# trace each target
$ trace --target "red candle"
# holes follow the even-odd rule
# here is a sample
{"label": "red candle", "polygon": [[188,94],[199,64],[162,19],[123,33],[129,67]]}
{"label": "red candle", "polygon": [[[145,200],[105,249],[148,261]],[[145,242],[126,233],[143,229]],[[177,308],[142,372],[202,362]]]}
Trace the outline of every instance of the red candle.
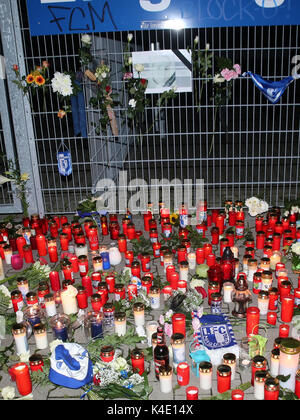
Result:
{"label": "red candle", "polygon": [[86,309],[88,306],[88,298],[87,293],[85,287],[81,286],[78,286],[78,290],[77,299],[79,309]]}
{"label": "red candle", "polygon": [[264,217],[259,215],[257,217],[256,215],[256,219],[255,223],[256,227],[256,232],[261,231],[263,227],[263,225]]}
{"label": "red candle", "polygon": [[175,266],[171,264],[172,265],[168,265],[166,268],[166,279],[170,284],[170,275],[175,272]]}
{"label": "red candle", "polygon": [[281,242],[281,238],[282,238],[281,234],[277,233],[274,233],[273,236],[273,243],[272,247],[274,251],[278,251],[280,250]]}
{"label": "red candle", "polygon": [[41,356],[37,354],[36,355],[32,355],[29,359],[29,364],[31,372],[42,371],[43,371],[44,362],[43,361],[42,356]]}
{"label": "red candle", "polygon": [[57,247],[55,246],[49,246],[48,248],[49,258],[51,263],[57,262],[58,260],[58,256]]}
{"label": "red candle", "polygon": [[260,316],[260,310],[256,307],[250,307],[247,309],[246,328],[246,332],[247,336],[252,335],[258,335]]}
{"label": "red candle", "polygon": [[129,284],[127,287],[127,291],[129,300],[131,300],[137,297],[138,289],[137,290],[137,285],[135,284]]}
{"label": "red candle", "polygon": [[36,236],[36,243],[39,256],[46,256],[47,254],[46,238],[45,237],[43,234],[40,234]]}
{"label": "red candle", "polygon": [[125,263],[126,267],[131,267],[131,265],[134,259],[134,255],[132,251],[128,251],[126,252],[125,253]]}
{"label": "red candle", "polygon": [[300,399],[300,372],[298,369],[296,377],[295,392],[296,396]]}
{"label": "red candle", "polygon": [[227,391],[231,389],[231,377],[232,373],[231,371],[231,367],[227,365],[220,365],[217,369],[217,387],[218,393],[222,393]]}
{"label": "red candle", "polygon": [[102,299],[101,294],[100,296],[97,292],[96,294],[91,295],[91,305],[94,312],[100,312],[102,307],[103,307],[104,303],[104,301]]}
{"label": "red candle", "polygon": [[206,262],[209,267],[213,266],[213,264],[214,266],[216,262],[216,258],[215,254],[212,253],[208,255],[206,259]]}
{"label": "red candle", "polygon": [[281,304],[281,321],[285,323],[289,323],[292,321],[294,308],[294,301],[295,299],[293,295],[291,295],[283,297]]}
{"label": "red candle", "polygon": [[236,389],[238,390],[233,390],[231,393],[231,400],[244,400],[244,392],[242,390]]}
{"label": "red candle", "polygon": [[145,253],[146,254],[142,254],[141,259],[142,271],[145,272],[149,272],[150,270],[150,255],[149,255]]}
{"label": "red candle", "polygon": [[159,242],[155,242],[152,244],[153,254],[154,258],[159,258],[160,256],[161,243]]}
{"label": "red candle", "polygon": [[149,226],[149,222],[152,218],[152,213],[148,211],[147,213],[143,215],[144,221],[144,229],[147,233],[148,232],[150,228]]}
{"label": "red candle", "polygon": [[49,273],[49,275],[50,283],[52,291],[57,291],[61,290],[61,287],[59,273],[58,271],[53,271]]}
{"label": "red candle", "polygon": [[171,286],[173,290],[177,290],[178,286],[179,278],[179,273],[178,273],[174,271],[174,272],[171,273],[169,278],[170,286]]}
{"label": "red candle", "polygon": [[267,323],[270,325],[276,325],[277,317],[277,313],[275,312],[268,312],[267,317]]}
{"label": "red candle", "polygon": [[284,324],[280,324],[279,329],[279,337],[282,338],[288,338],[289,336],[289,332],[290,328],[289,325]]}
{"label": "red candle", "polygon": [[66,233],[62,233],[61,235],[60,233],[60,240],[61,250],[64,251],[68,251],[69,243],[69,239],[67,234]]}
{"label": "red candle", "polygon": [[33,255],[31,246],[29,245],[24,245],[23,250],[23,257],[24,255],[25,262],[29,264],[34,263]]}
{"label": "red candle", "polygon": [[186,293],[187,287],[187,281],[183,280],[178,280],[177,285],[177,290],[181,291],[182,293]]}
{"label": "red candle", "polygon": [[203,264],[204,264],[205,260],[205,253],[204,248],[197,248],[196,253],[196,261],[198,265]]}
{"label": "red candle", "polygon": [[134,349],[131,353],[131,360],[133,371],[138,371],[136,372],[140,374],[138,375],[143,375],[143,374],[145,370],[144,363],[145,361],[144,354],[141,350],[137,349]]}
{"label": "red candle", "polygon": [[180,333],[184,335],[185,337],[186,333],[186,318],[184,314],[179,313],[175,313],[172,317],[173,334]]}
{"label": "red candle", "polygon": [[81,277],[85,277],[87,274],[89,269],[89,265],[87,257],[82,255],[78,257],[78,263],[80,275]]}
{"label": "red candle", "polygon": [[123,234],[119,234],[118,241],[118,246],[119,250],[121,253],[125,253],[127,250],[127,240],[125,235]]}
{"label": "red candle", "polygon": [[207,260],[207,258],[212,252],[212,245],[208,243],[205,243],[204,245],[204,249],[205,257]]}
{"label": "red candle", "polygon": [[23,247],[26,246],[27,243],[25,238],[23,236],[19,236],[18,238],[17,236],[16,243],[18,252],[21,257],[24,258]]}
{"label": "red candle", "polygon": [[178,263],[179,265],[182,261],[186,261],[187,259],[187,251],[185,246],[179,246],[177,249],[177,257]]}
{"label": "red candle", "polygon": [[82,279],[82,286],[86,289],[88,297],[92,296],[93,294],[93,290],[91,278],[88,276],[83,276]]}
{"label": "red candle", "polygon": [[164,299],[165,301],[172,296],[173,290],[171,286],[164,286],[164,288],[162,290],[163,296],[164,294]]}
{"label": "red candle", "polygon": [[135,239],[135,225],[131,222],[127,224],[127,236],[129,240],[131,240]]}
{"label": "red candle", "polygon": [[139,262],[138,261],[134,261],[131,265],[131,273],[133,277],[136,277],[141,278],[141,266]]}
{"label": "red candle", "polygon": [[199,392],[198,388],[193,386],[191,386],[186,389],[186,400],[198,400],[198,396]]}
{"label": "red candle", "polygon": [[11,375],[12,374],[13,378],[16,382],[17,387],[19,392],[22,396],[26,396],[32,392],[32,384],[30,376],[29,367],[24,363],[16,363],[10,370]]}
{"label": "red candle", "polygon": [[258,231],[256,235],[256,248],[259,250],[264,249],[265,243],[265,233],[262,231]]}
{"label": "red candle", "polygon": [[110,275],[105,278],[105,281],[108,287],[108,292],[110,293],[114,293],[115,285],[115,277],[114,275]]}
{"label": "red candle", "polygon": [[221,215],[219,214],[216,218],[215,224],[216,226],[219,230],[219,234],[222,235],[224,231],[224,219],[223,215]]}
{"label": "red candle", "polygon": [[229,211],[228,218],[228,223],[230,227],[231,227],[235,226],[236,220],[236,213],[233,209],[232,211]]}
{"label": "red candle", "polygon": [[266,380],[264,387],[264,400],[268,400],[270,401],[279,399],[279,396],[280,388],[278,379],[270,378]]}
{"label": "red candle", "polygon": [[189,384],[190,380],[190,368],[187,362],[182,362],[178,364],[177,369],[177,380],[179,385],[182,386],[186,386]]}

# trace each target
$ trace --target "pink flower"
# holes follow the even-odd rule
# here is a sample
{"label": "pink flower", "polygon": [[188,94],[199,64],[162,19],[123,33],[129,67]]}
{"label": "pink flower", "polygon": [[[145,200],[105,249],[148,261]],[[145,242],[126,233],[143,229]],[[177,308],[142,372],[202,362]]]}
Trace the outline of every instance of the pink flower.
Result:
{"label": "pink flower", "polygon": [[241,68],[239,64],[235,64],[233,67],[237,74],[240,75],[241,75]]}
{"label": "pink flower", "polygon": [[125,74],[124,72],[123,79],[124,80],[128,80],[133,78],[133,73],[131,72],[126,72]]}
{"label": "pink flower", "polygon": [[165,333],[168,337],[171,337],[173,333],[173,331],[172,324],[165,323],[164,325],[164,329]]}
{"label": "pink flower", "polygon": [[222,70],[221,74],[226,81],[231,81],[233,79],[237,79],[238,77],[238,73],[234,70],[230,70],[227,68]]}

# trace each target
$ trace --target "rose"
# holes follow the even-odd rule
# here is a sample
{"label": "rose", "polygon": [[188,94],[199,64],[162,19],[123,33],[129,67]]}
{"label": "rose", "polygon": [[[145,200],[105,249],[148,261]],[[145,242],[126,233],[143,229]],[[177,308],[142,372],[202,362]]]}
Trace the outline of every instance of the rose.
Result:
{"label": "rose", "polygon": [[291,251],[297,255],[299,255],[300,257],[300,242],[295,242],[297,243],[292,244],[291,249]]}
{"label": "rose", "polygon": [[42,62],[42,64],[44,68],[48,68],[50,65],[48,61],[46,60]]}
{"label": "rose", "polygon": [[110,93],[111,91],[111,86],[107,85],[105,89],[106,91],[106,93]]}
{"label": "rose", "polygon": [[134,67],[137,72],[140,73],[144,71],[144,65],[142,64],[136,64]]}
{"label": "rose", "polygon": [[146,85],[148,81],[146,79],[142,78],[140,81],[140,82],[144,87]]}
{"label": "rose", "polygon": [[81,39],[82,43],[87,44],[85,45],[90,45],[92,42],[91,36],[87,34],[83,34],[85,35],[82,35]]}
{"label": "rose", "polygon": [[133,38],[133,34],[131,33],[129,33],[127,37],[128,42],[131,42]]}
{"label": "rose", "polygon": [[133,108],[136,108],[136,104],[137,104],[136,100],[132,99],[129,101],[129,106]]}
{"label": "rose", "polygon": [[14,387],[6,386],[8,387],[4,387],[1,391],[2,396],[4,400],[10,400],[14,399],[15,395],[15,389]]}
{"label": "rose", "polygon": [[21,174],[21,180],[24,181],[28,181],[29,179],[29,174],[28,173],[25,173]]}
{"label": "rose", "polygon": [[133,78],[133,73],[129,72],[125,72],[127,73],[124,73],[123,78],[123,80],[129,80]]}
{"label": "rose", "polygon": [[123,358],[122,357],[118,357],[112,364],[113,369],[118,372],[120,372],[127,369],[128,367],[127,361]]}
{"label": "rose", "polygon": [[199,36],[196,36],[194,40],[194,44],[197,45],[199,42]]}
{"label": "rose", "polygon": [[221,76],[220,74],[216,74],[214,77],[213,81],[215,84],[219,83],[223,83],[225,80],[225,78],[221,77]]}
{"label": "rose", "polygon": [[19,66],[16,64],[13,65],[13,70],[15,71],[19,71]]}

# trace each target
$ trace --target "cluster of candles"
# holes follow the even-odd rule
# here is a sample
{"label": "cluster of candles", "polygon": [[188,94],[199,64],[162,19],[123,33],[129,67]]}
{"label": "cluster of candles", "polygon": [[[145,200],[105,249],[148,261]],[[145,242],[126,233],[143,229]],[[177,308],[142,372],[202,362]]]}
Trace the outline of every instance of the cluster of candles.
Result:
{"label": "cluster of candles", "polygon": [[[90,219],[81,225],[76,221],[70,223],[65,216],[42,219],[37,215],[24,219],[22,232],[13,244],[2,229],[0,233],[0,261],[3,272],[2,260],[20,270],[24,263],[34,263],[33,250],[40,258],[48,255],[51,263],[59,262],[59,247],[62,252],[61,261],[62,283],[59,271],[52,271],[49,276],[50,287],[46,281],[40,284],[37,293],[30,291],[26,278],[18,278],[18,289],[11,293],[15,313],[25,305],[25,317],[32,326],[37,349],[48,348],[47,335],[43,315],[50,317],[54,337],[67,341],[71,315],[85,309],[84,326],[90,338],[102,337],[106,327],[120,336],[126,334],[127,322],[125,313],[115,311],[113,302],[125,299],[133,300],[142,289],[150,298],[152,310],[161,309],[161,295],[166,301],[175,290],[187,292],[189,273],[197,265],[206,264],[208,268],[208,299],[212,313],[222,313],[222,302],[230,303],[237,299],[235,292],[235,283],[240,273],[239,251],[234,241],[244,237],[244,220],[243,203],[227,201],[224,211],[215,209],[210,214],[204,201],[198,215],[197,230],[204,238],[210,227],[211,241],[193,251],[189,238],[189,217],[187,209],[183,204],[179,210],[179,237],[182,243],[175,250],[162,245],[159,239],[159,223],[162,236],[167,239],[173,234],[170,213],[163,203],[159,203],[159,222],[154,217],[151,202],[143,217],[144,231],[148,232],[152,247],[152,256],[144,252],[136,258],[131,250],[127,249],[128,241],[140,238],[144,233],[136,229],[131,213],[127,212],[121,223],[122,231],[116,214],[101,216],[99,229]],[[243,274],[259,299],[257,307],[245,305],[243,316],[247,318],[246,327],[248,337],[258,333],[260,316],[266,316],[269,324],[276,325],[278,304],[281,304],[279,335],[281,339],[289,337],[289,324],[292,319],[294,307],[298,307],[300,296],[300,278],[297,290],[290,282],[280,249],[300,239],[300,231],[296,224],[297,215],[281,218],[279,208],[272,208],[268,213],[266,221],[261,215],[256,217],[256,240],[247,241],[242,262]],[[188,385],[189,367],[185,359],[185,340],[172,340],[174,365],[180,385]],[[143,304],[134,304],[133,311],[135,325],[146,327],[148,344],[152,343],[153,333],[157,327],[156,321],[145,323],[145,308]],[[234,366],[225,360],[217,370],[218,392],[230,389],[231,381],[234,376]],[[161,290],[152,284],[151,259],[157,260],[163,268],[168,285]],[[18,355],[28,351],[27,335],[22,324],[16,324],[13,331]],[[131,283],[127,287],[117,282],[117,272],[109,270],[120,264],[123,258],[131,274]],[[199,368],[200,388],[207,390],[212,376],[212,368],[207,363]],[[162,392],[168,392],[174,369],[169,366],[159,374]],[[173,334],[185,335],[185,319],[183,314],[175,314],[173,322]],[[142,351],[136,348],[131,360],[140,372],[144,372]],[[99,243],[99,230],[104,238],[110,235],[110,239],[117,242],[117,246],[108,247]],[[187,399],[194,399],[198,393],[190,386],[187,390]],[[81,286],[74,287],[76,273],[81,277]],[[254,257],[257,250],[264,251],[260,262]],[[295,364],[291,376],[295,380],[297,371]],[[233,399],[241,399],[243,394],[236,392]],[[227,226],[236,228],[234,232],[225,231]],[[213,246],[220,250],[220,257],[216,256]],[[281,363],[285,363],[290,358],[280,357]],[[59,314],[57,310],[61,303],[63,312]],[[93,272],[89,274],[92,263]]]}

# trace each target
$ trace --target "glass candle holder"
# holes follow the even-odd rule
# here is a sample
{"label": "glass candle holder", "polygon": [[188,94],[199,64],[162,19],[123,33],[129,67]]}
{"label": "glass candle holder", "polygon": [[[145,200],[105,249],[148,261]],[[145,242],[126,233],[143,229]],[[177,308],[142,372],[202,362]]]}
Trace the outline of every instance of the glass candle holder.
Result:
{"label": "glass candle holder", "polygon": [[257,355],[252,358],[252,365],[251,363],[252,373],[251,382],[252,386],[254,386],[255,374],[259,371],[266,371],[267,369],[267,361],[264,357],[260,355]]}
{"label": "glass candle holder", "polygon": [[45,319],[44,317],[44,313],[40,306],[36,305],[32,305],[34,306],[28,306],[24,309],[23,314],[24,312],[24,319],[33,327],[37,324],[44,323]]}
{"label": "glass candle holder", "polygon": [[45,305],[45,310],[48,317],[56,316],[57,312],[55,298],[54,294],[52,293],[48,293],[50,294],[45,295],[44,299]]}
{"label": "glass candle holder", "polygon": [[270,373],[272,377],[277,377],[279,374],[279,367],[280,353],[280,349],[276,348],[271,351],[270,364]]}
{"label": "glass candle holder", "polygon": [[70,317],[65,314],[58,314],[51,318],[50,323],[51,326],[53,331],[54,339],[58,339],[64,342],[68,341],[70,322]]}
{"label": "glass candle holder", "polygon": [[231,400],[235,400],[239,401],[240,400],[244,400],[244,391],[243,391],[239,389],[235,389],[237,390],[232,390],[231,395]]}
{"label": "glass candle holder", "polygon": [[260,315],[265,316],[263,315],[267,315],[268,311],[269,303],[269,293],[266,291],[260,291],[258,297],[258,308],[260,311]]}
{"label": "glass candle holder", "polygon": [[133,306],[133,310],[135,326],[137,327],[144,326],[145,324],[145,305],[142,303],[135,303]]}
{"label": "glass candle holder", "polygon": [[212,377],[213,367],[212,363],[206,361],[199,363],[199,372],[200,388],[203,390],[208,391],[212,389]]}
{"label": "glass candle holder", "polygon": [[186,361],[185,348],[185,336],[180,333],[176,333],[171,336],[171,342],[173,353],[173,364],[175,369],[176,369],[179,363],[184,362]]}
{"label": "glass candle holder", "polygon": [[93,339],[103,338],[103,314],[100,312],[94,311],[90,311],[85,315],[84,320],[84,329],[87,339]]}
{"label": "glass candle holder", "polygon": [[44,350],[44,349],[48,348],[48,343],[47,332],[46,328],[44,324],[38,324],[33,327],[33,331],[36,345],[36,348],[40,350]]}
{"label": "glass candle holder", "polygon": [[161,366],[159,369],[159,377],[160,391],[165,394],[170,393],[171,393],[173,389],[172,384],[173,370],[171,366]]}
{"label": "glass candle holder", "polygon": [[223,355],[223,357],[222,364],[230,366],[231,370],[231,380],[233,380],[235,379],[236,369],[237,362],[236,361],[236,355],[232,353],[227,353]]}
{"label": "glass candle holder", "polygon": [[114,332],[114,326],[115,308],[113,304],[113,303],[108,302],[103,306],[104,326],[105,333],[108,334]]}
{"label": "glass candle holder", "polygon": [[160,290],[159,288],[155,286],[151,286],[150,290],[149,291],[149,295],[148,295],[150,299],[151,308],[154,309],[159,309],[160,307]]}
{"label": "glass candle holder", "polygon": [[300,341],[290,337],[285,339],[281,342],[280,349],[279,370],[279,374],[285,376],[291,376],[286,382],[280,382],[281,386],[294,392],[295,392],[296,376],[299,364]]}
{"label": "glass candle holder", "polygon": [[28,280],[24,277],[20,277],[18,278],[17,279],[17,286],[18,290],[22,293],[23,298],[25,301],[26,295],[29,291],[29,287]]}
{"label": "glass candle holder", "polygon": [[11,265],[12,253],[12,249],[10,245],[6,245],[3,247],[4,253],[5,261],[7,265]]}
{"label": "glass candle holder", "polygon": [[120,336],[124,336],[126,333],[127,324],[126,320],[126,316],[125,312],[116,312],[114,318],[115,332],[120,338]]}
{"label": "glass candle holder", "polygon": [[148,346],[151,347],[152,343],[152,335],[157,332],[157,328],[159,325],[157,321],[148,321],[146,325],[146,337],[147,335]]}
{"label": "glass candle holder", "polygon": [[131,360],[133,371],[137,372],[139,375],[143,375],[143,374],[145,370],[145,359],[143,351],[137,348],[135,348],[135,349],[131,351]]}
{"label": "glass candle holder", "polygon": [[264,400],[264,388],[265,382],[268,376],[268,375],[267,371],[256,371],[254,377],[254,398],[257,400]]}
{"label": "glass candle holder", "polygon": [[23,324],[14,324],[12,327],[12,336],[13,334],[17,355],[19,355],[24,354],[28,352],[29,348],[27,337],[27,330],[25,325]]}
{"label": "glass candle holder", "polygon": [[230,282],[225,282],[223,285],[223,299],[224,303],[228,303],[228,304],[232,302],[232,293],[234,289],[234,284]]}

